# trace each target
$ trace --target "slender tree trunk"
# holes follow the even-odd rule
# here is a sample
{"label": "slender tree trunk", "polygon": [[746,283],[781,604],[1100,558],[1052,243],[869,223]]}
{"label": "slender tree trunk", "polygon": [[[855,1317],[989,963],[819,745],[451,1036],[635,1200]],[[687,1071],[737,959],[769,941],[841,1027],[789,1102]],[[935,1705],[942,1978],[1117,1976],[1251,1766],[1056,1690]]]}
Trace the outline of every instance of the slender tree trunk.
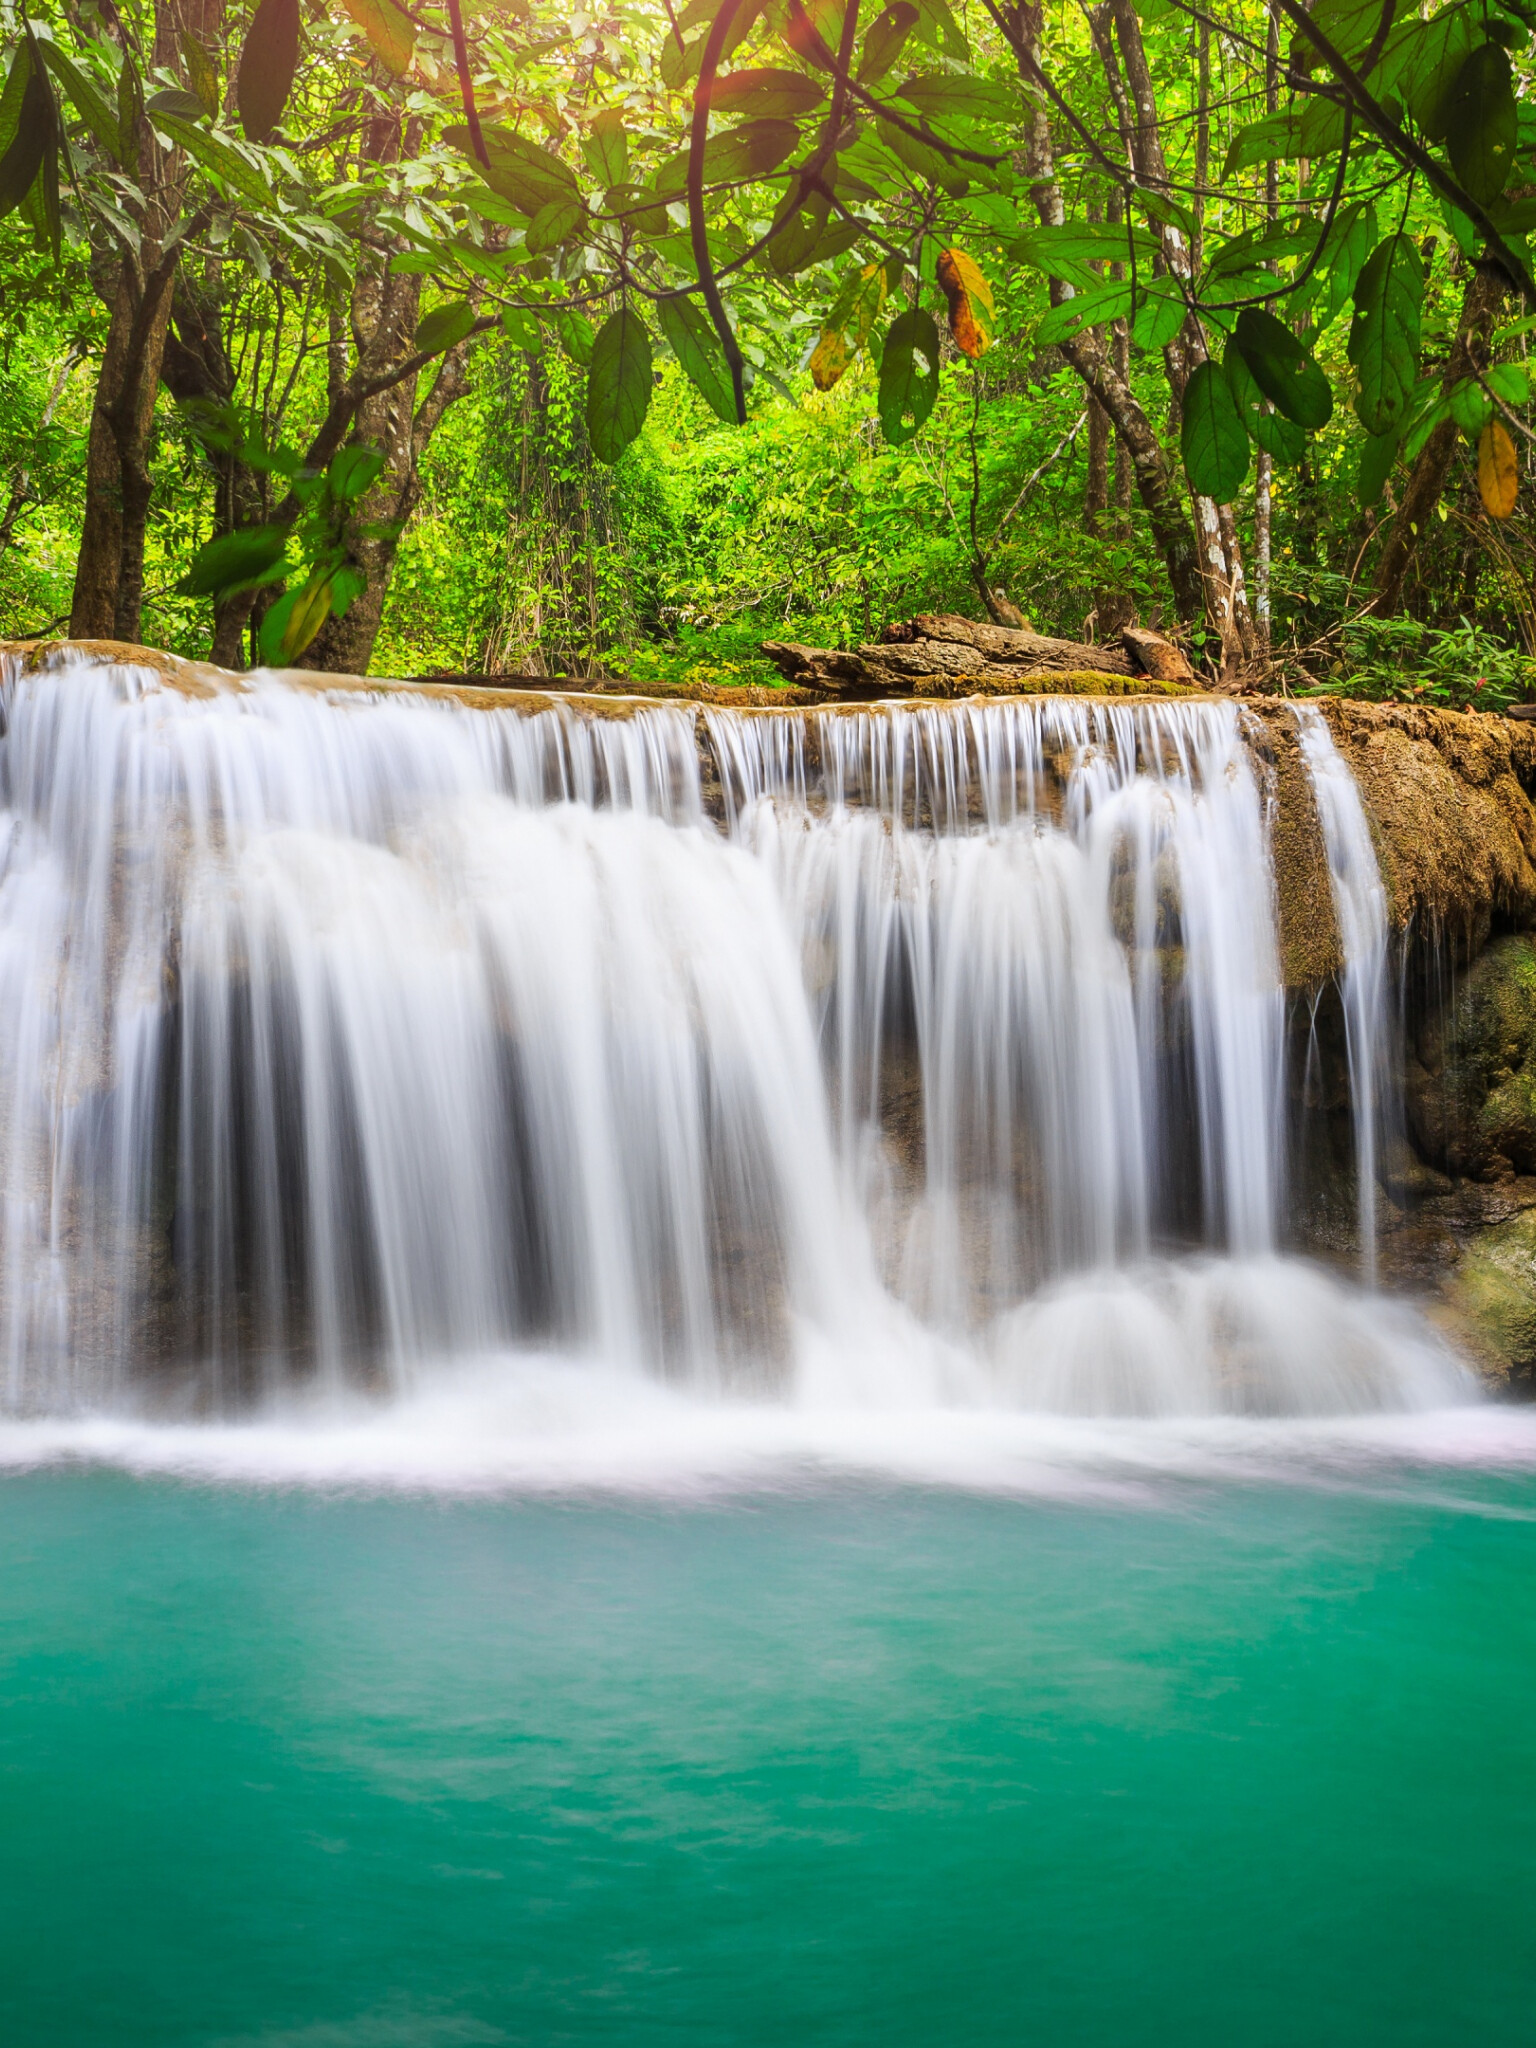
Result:
{"label": "slender tree trunk", "polygon": [[[1178,616],[1188,622],[1199,618],[1205,608],[1199,549],[1175,475],[1151,423],[1099,334],[1088,331],[1061,344],[1062,356],[1109,416],[1129,458],[1129,465],[1166,567]],[[1042,106],[1031,96],[1027,103],[1025,159],[1037,212],[1045,225],[1061,224],[1066,214],[1056,177],[1050,123]],[[1044,6],[1024,0],[1007,19],[1021,74],[1029,80],[1039,65]],[[1073,296],[1071,286],[1052,280],[1053,304]]]}
{"label": "slender tree trunk", "polygon": [[[1102,516],[1107,510],[1109,501],[1108,458],[1111,424],[1109,416],[1098,399],[1089,396],[1087,458],[1084,498],[1084,527],[1090,534],[1100,532]],[[1087,208],[1088,218],[1095,221],[1102,219],[1104,211],[1097,201],[1090,201]]]}
{"label": "slender tree trunk", "polygon": [[[1257,651],[1266,655],[1271,647],[1272,621],[1270,582],[1272,551],[1273,459],[1265,450],[1257,453],[1255,471],[1253,594],[1253,626]],[[1274,0],[1268,5],[1265,63],[1265,113],[1274,115],[1279,105],[1279,24]],[[1278,218],[1279,163],[1272,157],[1265,165],[1266,220],[1272,225]]]}
{"label": "slender tree trunk", "polygon": [[[1401,605],[1406,575],[1417,548],[1420,533],[1440,500],[1461,433],[1454,422],[1446,420],[1433,429],[1412,466],[1374,576],[1375,610],[1382,617],[1394,613]],[[1487,366],[1490,336],[1507,288],[1501,275],[1489,268],[1469,271],[1457,333],[1442,378],[1442,390]]]}
{"label": "slender tree trunk", "polygon": [[[145,196],[138,251],[119,260],[112,292],[109,328],[100,368],[87,448],[87,498],[71,611],[72,637],[138,640],[142,631],[143,559],[152,488],[149,462],[158,389],[180,248],[164,244],[181,206],[178,158],[161,151],[147,120],[141,126],[138,156],[139,187]],[[188,31],[210,46],[222,14],[222,0],[162,0],[155,13],[154,63],[180,75],[184,69],[180,39]]]}
{"label": "slender tree trunk", "polygon": [[[1252,638],[1241,559],[1232,510],[1197,495],[1194,508],[1207,615],[1218,633],[1224,671],[1252,653]],[[1156,96],[1134,0],[1109,0],[1132,114],[1131,150],[1138,181],[1151,189],[1172,193],[1162,144]],[[1176,414],[1189,377],[1207,355],[1204,333],[1197,315],[1191,312],[1163,353]],[[1164,222],[1158,231],[1166,268],[1182,287],[1194,282],[1194,252],[1180,229]]]}

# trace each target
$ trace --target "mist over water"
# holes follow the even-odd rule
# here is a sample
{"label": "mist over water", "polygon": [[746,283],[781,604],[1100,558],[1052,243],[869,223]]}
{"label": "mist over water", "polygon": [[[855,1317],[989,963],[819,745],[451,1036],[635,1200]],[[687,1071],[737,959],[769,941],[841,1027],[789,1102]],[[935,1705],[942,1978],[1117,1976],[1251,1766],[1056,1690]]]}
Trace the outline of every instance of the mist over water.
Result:
{"label": "mist over water", "polygon": [[[814,713],[482,711],[407,693],[324,692],[265,677],[199,698],[141,671],[75,661],[4,680],[0,836],[0,1389],[13,1417],[229,1419],[282,1404],[409,1403],[420,1421],[476,1387],[454,1427],[475,1436],[499,1385],[507,1456],[553,1401],[569,1441],[634,1420],[681,1431],[701,1400],[764,1417],[948,1410],[1113,1418],[1308,1417],[1428,1410],[1469,1397],[1469,1377],[1414,1314],[1285,1255],[1284,1042],[1266,800],[1231,704],[1089,705],[1063,699]],[[1385,906],[1358,797],[1319,720],[1301,728],[1325,830],[1342,937],[1365,1237],[1385,1076]]]}

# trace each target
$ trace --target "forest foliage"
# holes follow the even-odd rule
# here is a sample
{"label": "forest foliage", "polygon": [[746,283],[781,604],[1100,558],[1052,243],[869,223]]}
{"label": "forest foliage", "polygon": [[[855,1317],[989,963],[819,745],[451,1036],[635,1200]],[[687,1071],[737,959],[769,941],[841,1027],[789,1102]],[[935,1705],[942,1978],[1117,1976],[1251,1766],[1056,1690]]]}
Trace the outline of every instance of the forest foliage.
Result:
{"label": "forest foliage", "polygon": [[380,672],[493,671],[749,676],[762,637],[855,641],[917,608],[964,608],[1089,638],[1139,618],[1179,633],[1223,680],[1500,702],[1529,694],[1536,632],[1529,337],[1536,328],[1536,110],[1527,101],[1532,0],[1251,0],[1005,4],[1005,0],[642,0],[590,14],[529,1],[75,0],[26,8],[0,3],[0,628],[157,642],[218,659]]}

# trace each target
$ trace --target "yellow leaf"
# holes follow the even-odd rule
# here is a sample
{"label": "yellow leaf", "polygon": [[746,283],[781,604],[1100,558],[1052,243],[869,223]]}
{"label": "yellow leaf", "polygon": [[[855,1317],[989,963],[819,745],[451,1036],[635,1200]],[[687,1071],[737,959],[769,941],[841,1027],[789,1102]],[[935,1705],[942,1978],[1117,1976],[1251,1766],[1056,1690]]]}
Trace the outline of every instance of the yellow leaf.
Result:
{"label": "yellow leaf", "polygon": [[813,382],[818,390],[826,391],[833,388],[849,366],[854,353],[847,336],[840,327],[829,325],[823,329],[809,364]]}
{"label": "yellow leaf", "polygon": [[1496,519],[1506,519],[1514,512],[1518,493],[1518,457],[1511,437],[1501,420],[1492,419],[1484,428],[1478,442],[1478,482],[1483,504],[1489,514]]}
{"label": "yellow leaf", "polygon": [[948,302],[950,331],[957,347],[970,359],[978,358],[990,344],[995,310],[990,286],[976,262],[959,248],[951,247],[940,253],[936,268],[936,278]]}
{"label": "yellow leaf", "polygon": [[281,653],[285,660],[293,660],[311,644],[330,615],[331,607],[331,580],[327,577],[323,579],[313,578],[301,589],[282,634]]}
{"label": "yellow leaf", "polygon": [[417,33],[415,22],[393,0],[341,0],[344,10],[365,35],[374,53],[394,76],[404,76],[411,64]]}

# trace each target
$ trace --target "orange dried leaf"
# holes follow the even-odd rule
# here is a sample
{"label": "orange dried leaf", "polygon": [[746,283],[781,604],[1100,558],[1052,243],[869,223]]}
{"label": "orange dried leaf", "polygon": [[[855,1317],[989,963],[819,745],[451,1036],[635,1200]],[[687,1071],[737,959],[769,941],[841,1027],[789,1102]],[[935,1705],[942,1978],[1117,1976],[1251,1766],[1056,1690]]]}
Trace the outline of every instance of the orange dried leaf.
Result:
{"label": "orange dried leaf", "polygon": [[948,302],[950,331],[957,347],[965,355],[974,361],[990,344],[994,308],[991,289],[978,265],[962,250],[952,247],[941,252],[936,267],[936,279]]}
{"label": "orange dried leaf", "polygon": [[1485,509],[1495,519],[1506,519],[1514,512],[1518,494],[1518,457],[1511,435],[1500,420],[1492,419],[1484,428],[1478,442],[1478,480],[1480,493]]}

